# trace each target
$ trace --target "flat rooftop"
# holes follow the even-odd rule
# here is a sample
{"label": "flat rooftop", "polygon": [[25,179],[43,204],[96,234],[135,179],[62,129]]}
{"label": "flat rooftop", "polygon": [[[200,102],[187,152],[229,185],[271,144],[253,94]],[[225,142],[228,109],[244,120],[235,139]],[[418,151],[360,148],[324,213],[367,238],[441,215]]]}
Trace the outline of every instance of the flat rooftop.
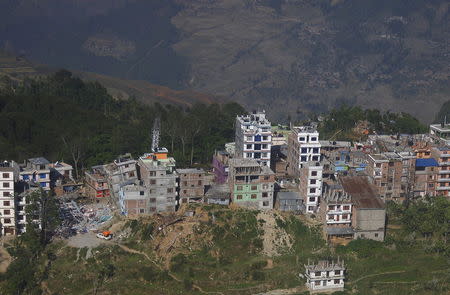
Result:
{"label": "flat rooftop", "polygon": [[180,174],[192,174],[205,173],[205,170],[201,168],[188,168],[184,169],[176,169],[176,172]]}
{"label": "flat rooftop", "polygon": [[343,176],[339,178],[339,180],[343,187],[345,192],[347,192],[352,198],[354,205],[361,209],[383,209],[385,208],[384,204],[381,199],[378,195],[374,187],[368,181],[367,177],[363,176]]}

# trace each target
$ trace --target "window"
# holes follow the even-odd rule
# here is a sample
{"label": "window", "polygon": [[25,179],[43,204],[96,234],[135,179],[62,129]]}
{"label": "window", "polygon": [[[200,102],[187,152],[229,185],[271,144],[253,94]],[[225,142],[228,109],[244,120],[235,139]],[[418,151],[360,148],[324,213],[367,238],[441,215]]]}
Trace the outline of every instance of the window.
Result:
{"label": "window", "polygon": [[150,212],[156,212],[156,207],[150,207]]}
{"label": "window", "polygon": [[4,188],[9,188],[10,187],[10,183],[8,182],[4,182],[3,185]]}
{"label": "window", "polygon": [[167,188],[167,193],[173,193],[173,188]]}
{"label": "window", "polygon": [[236,190],[238,191],[242,191],[243,190],[243,186],[237,186]]}
{"label": "window", "polygon": [[313,156],[312,159],[312,161],[318,161],[318,156]]}
{"label": "window", "polygon": [[347,220],[348,219],[348,215],[347,214],[343,214],[342,216],[342,220],[343,219]]}
{"label": "window", "polygon": [[311,202],[315,202],[316,198],[315,200],[315,197],[310,197],[309,200]]}
{"label": "window", "polygon": [[341,273],[341,271],[339,270],[335,270],[334,273],[336,275],[340,275]]}
{"label": "window", "polygon": [[264,180],[269,180],[271,178],[268,176],[264,176]]}
{"label": "window", "polygon": [[247,140],[250,141],[254,140],[253,139],[253,137],[251,136],[247,136]]}
{"label": "window", "polygon": [[149,174],[151,176],[156,176],[156,171],[150,171]]}
{"label": "window", "polygon": [[262,195],[263,198],[267,198],[268,197],[268,193],[267,192],[263,192]]}
{"label": "window", "polygon": [[329,205],[328,208],[328,210],[334,210],[334,206],[333,205]]}
{"label": "window", "polygon": [[143,209],[139,209],[139,213],[143,214],[144,212],[145,214],[145,210]]}
{"label": "window", "polygon": [[9,215],[10,214],[10,210],[4,210],[4,215]]}
{"label": "window", "polygon": [[155,203],[156,202],[156,198],[151,198],[148,200],[152,203]]}
{"label": "window", "polygon": [[269,201],[264,201],[263,204],[264,208],[265,207],[269,206]]}
{"label": "window", "polygon": [[9,218],[5,218],[4,221],[5,224],[10,224],[11,223],[11,219]]}
{"label": "window", "polygon": [[305,137],[299,137],[299,141],[302,142],[306,141],[305,140]]}
{"label": "window", "polygon": [[183,190],[183,194],[187,194],[187,190]]}
{"label": "window", "polygon": [[198,185],[201,186],[202,185],[202,181],[200,180],[198,180]]}
{"label": "window", "polygon": [[47,183],[43,182],[40,183],[41,187],[47,187]]}
{"label": "window", "polygon": [[311,176],[317,176],[317,171],[312,171],[311,174]]}
{"label": "window", "polygon": [[[320,286],[321,281],[316,281],[314,282],[315,286]],[[320,277],[320,274],[319,275]]]}
{"label": "window", "polygon": [[315,179],[311,179],[313,180],[310,180],[310,184],[316,184],[316,180]]}
{"label": "window", "polygon": [[313,153],[317,154],[318,152],[319,154],[319,148],[313,148]]}
{"label": "window", "polygon": [[268,147],[268,145],[266,144],[262,144],[262,149],[267,149]]}
{"label": "window", "polygon": [[350,210],[350,206],[348,205],[344,205],[343,208],[343,210]]}
{"label": "window", "polygon": [[257,197],[257,195],[255,194],[251,194],[251,199],[256,199]]}
{"label": "window", "polygon": [[133,171],[131,172],[129,172],[129,177],[134,177],[135,175]]}
{"label": "window", "polygon": [[394,166],[394,162],[389,162],[389,166],[392,167]]}
{"label": "window", "polygon": [[257,190],[257,186],[256,185],[252,185],[251,188],[251,190]]}
{"label": "window", "polygon": [[377,237],[379,236],[378,233],[375,233],[374,236]]}
{"label": "window", "polygon": [[321,276],[321,272],[315,272],[315,274],[314,274],[316,277]]}
{"label": "window", "polygon": [[156,184],[156,180],[155,179],[151,179],[150,182],[150,184],[155,185]]}
{"label": "window", "polygon": [[3,201],[3,205],[6,206],[10,206],[10,201]]}
{"label": "window", "polygon": [[317,137],[311,137],[311,141],[315,142],[316,140],[317,142]]}
{"label": "window", "polygon": [[307,148],[301,148],[301,153],[303,154],[307,153]]}
{"label": "window", "polygon": [[29,179],[29,175],[22,175],[23,180],[28,180]]}
{"label": "window", "polygon": [[188,185],[187,181],[183,181],[183,186],[187,186]]}
{"label": "window", "polygon": [[252,144],[247,144],[246,147],[248,149],[252,149]]}
{"label": "window", "polygon": [[309,192],[311,193],[315,193],[316,192],[316,188],[310,188]]}
{"label": "window", "polygon": [[44,173],[40,173],[42,174],[39,174],[39,178],[41,179],[45,179],[47,176],[48,175]]}
{"label": "window", "polygon": [[381,167],[381,163],[376,163],[376,167],[379,168]]}
{"label": "window", "polygon": [[262,187],[264,189],[268,189],[269,185],[267,184],[263,184]]}
{"label": "window", "polygon": [[268,136],[264,136],[262,137],[263,141],[267,141],[268,140]]}
{"label": "window", "polygon": [[339,279],[335,279],[334,282],[334,284],[340,284],[340,280]]}
{"label": "window", "polygon": [[243,196],[242,198],[242,195],[237,195],[236,199],[237,197],[237,200],[242,200]]}
{"label": "window", "polygon": [[3,197],[7,197],[11,195],[10,194],[9,192],[3,192]]}
{"label": "window", "polygon": [[307,160],[307,157],[305,156],[301,156],[301,160],[299,161],[304,162],[308,161]]}
{"label": "window", "polygon": [[9,178],[9,173],[3,173],[2,176],[4,178]]}

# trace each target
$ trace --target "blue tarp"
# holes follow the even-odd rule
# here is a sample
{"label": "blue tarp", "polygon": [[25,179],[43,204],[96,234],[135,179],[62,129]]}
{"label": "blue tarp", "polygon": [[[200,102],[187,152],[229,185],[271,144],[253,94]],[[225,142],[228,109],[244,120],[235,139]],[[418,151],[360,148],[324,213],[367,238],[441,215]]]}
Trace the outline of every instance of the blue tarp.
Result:
{"label": "blue tarp", "polygon": [[432,158],[427,158],[429,159],[416,159],[416,167],[437,167],[438,165],[437,161],[436,160]]}

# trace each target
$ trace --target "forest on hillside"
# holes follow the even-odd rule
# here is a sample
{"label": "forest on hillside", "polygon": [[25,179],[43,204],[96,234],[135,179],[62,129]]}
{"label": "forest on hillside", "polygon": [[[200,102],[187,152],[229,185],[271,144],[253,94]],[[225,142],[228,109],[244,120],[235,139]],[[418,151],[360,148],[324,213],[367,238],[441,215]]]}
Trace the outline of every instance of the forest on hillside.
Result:
{"label": "forest on hillside", "polygon": [[209,163],[214,151],[228,141],[232,141],[234,134],[234,121],[237,114],[241,114],[246,111],[237,103],[203,105],[199,104],[184,109],[179,106],[154,104],[150,106],[143,104],[132,98],[127,100],[114,100],[103,86],[94,82],[85,82],[73,76],[71,72],[63,70],[45,78],[35,79],[27,79],[18,85],[3,77],[0,94],[0,151],[2,158],[20,161],[32,157],[43,156],[52,161],[62,160],[72,163],[77,162],[80,169],[114,160],[117,155],[129,152],[136,157],[145,152],[150,152],[152,127],[155,119],[161,118],[161,145],[166,146],[181,166],[197,163]]}

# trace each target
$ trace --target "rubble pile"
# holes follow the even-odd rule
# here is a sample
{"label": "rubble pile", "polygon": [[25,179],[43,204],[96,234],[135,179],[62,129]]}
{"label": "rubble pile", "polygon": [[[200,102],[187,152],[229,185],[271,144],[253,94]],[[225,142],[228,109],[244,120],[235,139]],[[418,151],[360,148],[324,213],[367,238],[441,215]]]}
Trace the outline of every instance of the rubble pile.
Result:
{"label": "rubble pile", "polygon": [[99,229],[101,225],[108,221],[112,218],[112,212],[110,207],[106,205],[93,204],[85,205],[80,205],[73,201],[61,203],[60,214],[63,220],[62,224],[57,231],[57,235],[61,236],[66,238],[78,233],[86,233],[89,231],[95,231]]}

